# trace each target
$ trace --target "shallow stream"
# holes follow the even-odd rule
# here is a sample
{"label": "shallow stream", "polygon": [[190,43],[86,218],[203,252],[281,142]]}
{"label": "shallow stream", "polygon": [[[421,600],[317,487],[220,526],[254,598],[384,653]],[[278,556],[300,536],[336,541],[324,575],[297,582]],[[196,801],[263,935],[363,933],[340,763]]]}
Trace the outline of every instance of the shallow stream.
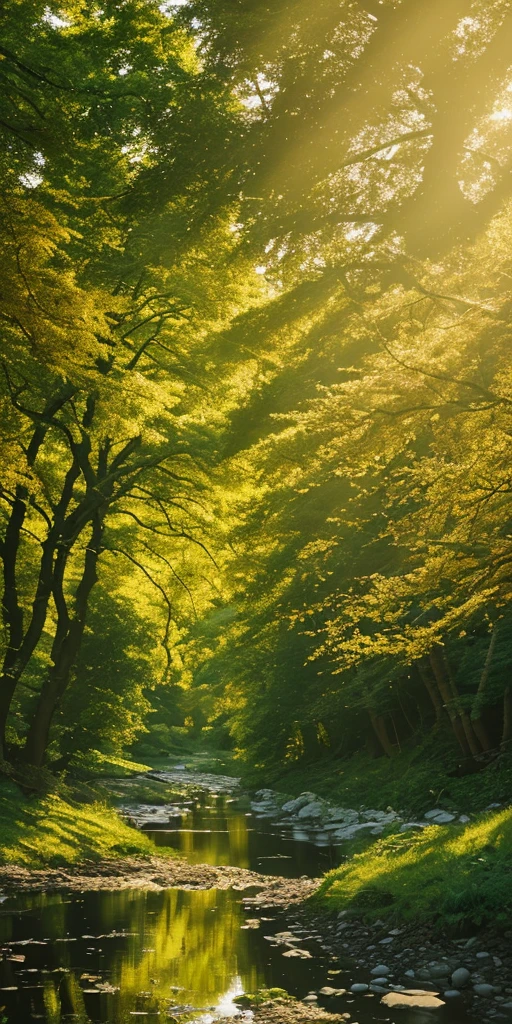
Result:
{"label": "shallow stream", "polygon": [[[292,912],[256,911],[245,903],[251,891],[181,890],[161,891],[100,891],[66,894],[25,894],[0,898],[0,1023],[25,1024],[38,1019],[46,1024],[124,1024],[135,1021],[199,1019],[204,1024],[236,1011],[233,996],[262,987],[280,986],[300,998],[324,985],[347,989],[354,981],[365,980],[348,961],[340,961],[327,951],[315,931],[302,931]],[[314,844],[305,832],[298,835],[251,815],[247,799],[197,793],[175,798],[183,813],[150,830],[159,844],[170,845],[194,863],[229,864],[289,877],[316,876],[341,860],[341,848]],[[393,1017],[375,995],[354,996],[349,992],[341,997],[319,998],[319,1004],[340,1013],[351,1013],[350,1024],[370,1024],[375,1021],[409,1024],[423,1024],[433,1017],[424,1011],[395,1011]],[[273,941],[274,934],[292,928],[311,959],[285,956],[287,949]],[[461,1014],[446,1006],[437,1016],[445,1024],[456,1024]]]}

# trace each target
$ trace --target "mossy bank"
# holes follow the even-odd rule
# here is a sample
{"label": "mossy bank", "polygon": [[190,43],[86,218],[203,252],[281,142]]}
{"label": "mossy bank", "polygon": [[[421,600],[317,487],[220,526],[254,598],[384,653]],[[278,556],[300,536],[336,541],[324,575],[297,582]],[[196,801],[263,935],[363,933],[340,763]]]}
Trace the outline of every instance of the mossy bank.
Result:
{"label": "mossy bank", "polygon": [[103,858],[152,854],[157,850],[149,837],[126,824],[106,801],[82,802],[66,791],[27,795],[10,779],[1,778],[0,786],[0,865],[14,864],[33,869],[78,863],[87,860],[99,860]]}

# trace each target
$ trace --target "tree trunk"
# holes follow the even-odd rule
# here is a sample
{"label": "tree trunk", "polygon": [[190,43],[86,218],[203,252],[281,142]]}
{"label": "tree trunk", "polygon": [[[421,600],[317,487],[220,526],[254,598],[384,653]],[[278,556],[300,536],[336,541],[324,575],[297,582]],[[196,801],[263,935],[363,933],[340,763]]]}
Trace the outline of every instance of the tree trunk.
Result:
{"label": "tree trunk", "polygon": [[74,595],[74,614],[69,615],[63,591],[63,567],[55,587],[55,597],[58,615],[58,622],[52,650],[52,659],[53,663],[43,684],[27,735],[24,751],[24,759],[28,764],[38,767],[42,765],[49,739],[51,723],[57,706],[69,684],[73,667],[80,648],[85,627],[88,604],[91,592],[97,580],[97,564],[101,550],[101,543],[103,531],[103,521],[98,513],[94,519],[91,537],[86,550],[82,575]]}
{"label": "tree trunk", "polygon": [[485,703],[485,698],[490,672],[498,635],[499,628],[496,624],[493,629],[478,687],[473,703],[471,718],[472,724],[476,734],[482,746],[483,750],[487,751],[491,749],[491,743],[486,729],[483,723],[481,715],[482,708]]}
{"label": "tree trunk", "polygon": [[393,757],[396,751],[389,737],[387,728],[384,716],[375,713],[374,709],[369,709],[369,714],[373,729],[383,751],[388,757]]}
{"label": "tree trunk", "polygon": [[504,692],[503,701],[503,726],[501,740],[501,749],[506,750],[512,738],[512,688],[508,685]]}
{"label": "tree trunk", "polygon": [[419,662],[417,666],[420,678],[428,693],[434,709],[436,722],[436,727],[440,726],[442,722],[444,708],[438,687],[435,678],[431,676],[426,664]]}
{"label": "tree trunk", "polygon": [[461,708],[459,694],[450,673],[441,645],[436,644],[430,652],[429,657],[431,666],[441,695],[449,715],[452,726],[462,750],[467,754],[476,756],[482,751],[474,732],[468,714]]}
{"label": "tree trunk", "polygon": [[[30,497],[28,488],[22,484],[17,484],[15,494],[1,549],[3,568],[3,583],[2,616],[7,635],[7,644],[0,676],[0,760],[5,757],[6,728],[10,706],[19,679],[40,637],[46,617],[46,610],[51,591],[51,585],[47,592],[46,606],[38,585],[31,624],[32,628],[29,642],[24,644],[25,639],[23,610],[19,602],[17,578],[17,571],[22,532]],[[33,468],[40,450],[43,444],[53,416],[67,403],[76,389],[67,384],[59,394],[48,400],[29,442],[26,454],[26,465],[29,470]],[[40,628],[34,628],[33,618],[36,617]]]}

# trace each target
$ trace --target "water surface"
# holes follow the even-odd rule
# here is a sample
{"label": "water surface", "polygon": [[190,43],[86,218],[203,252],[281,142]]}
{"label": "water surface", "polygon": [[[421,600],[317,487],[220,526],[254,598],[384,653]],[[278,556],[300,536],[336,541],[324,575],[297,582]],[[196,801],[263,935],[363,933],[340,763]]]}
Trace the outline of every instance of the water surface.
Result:
{"label": "water surface", "polygon": [[[37,1020],[50,1024],[127,1024],[134,1021],[198,1020],[203,1024],[211,1024],[217,1016],[236,1012],[233,996],[262,987],[281,987],[300,998],[325,985],[348,989],[355,980],[366,980],[348,959],[340,962],[322,947],[320,935],[302,932],[291,911],[286,917],[275,911],[254,911],[246,901],[250,893],[237,891],[181,891],[172,889],[161,892],[133,890],[63,894],[24,894],[0,899],[0,1024],[25,1024]],[[177,796],[182,808],[167,824],[151,830],[159,844],[171,845],[195,863],[240,865],[271,874],[316,876],[341,859],[342,848],[316,845],[306,833],[297,834],[250,814],[247,801],[195,794],[187,801]],[[373,1020],[398,1024],[427,1024],[432,1014],[397,1010],[393,1018],[376,997],[350,995],[340,997],[320,1000],[329,1009],[351,1014],[350,1024],[372,1024]],[[286,948],[273,942],[274,934],[292,928],[312,958],[286,957]],[[437,1015],[442,1024],[458,1024],[461,1012],[450,1006]]]}

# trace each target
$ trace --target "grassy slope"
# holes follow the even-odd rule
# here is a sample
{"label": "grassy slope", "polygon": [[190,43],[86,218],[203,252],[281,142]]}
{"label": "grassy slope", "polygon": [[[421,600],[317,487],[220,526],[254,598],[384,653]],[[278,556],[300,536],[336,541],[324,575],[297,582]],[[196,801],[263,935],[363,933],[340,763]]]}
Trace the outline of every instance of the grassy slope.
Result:
{"label": "grassy slope", "polygon": [[75,863],[88,859],[134,855],[162,854],[162,850],[156,848],[148,836],[130,827],[121,820],[113,809],[105,803],[79,803],[54,793],[26,798],[14,783],[5,779],[0,781],[0,864],[12,863],[35,868]]}
{"label": "grassy slope", "polygon": [[512,808],[497,812],[489,812],[468,826],[446,827],[432,826],[419,833],[408,833],[383,839],[327,874],[313,901],[324,909],[335,911],[345,910],[359,918],[436,923],[441,926],[460,927],[467,924],[506,923],[512,912]]}

